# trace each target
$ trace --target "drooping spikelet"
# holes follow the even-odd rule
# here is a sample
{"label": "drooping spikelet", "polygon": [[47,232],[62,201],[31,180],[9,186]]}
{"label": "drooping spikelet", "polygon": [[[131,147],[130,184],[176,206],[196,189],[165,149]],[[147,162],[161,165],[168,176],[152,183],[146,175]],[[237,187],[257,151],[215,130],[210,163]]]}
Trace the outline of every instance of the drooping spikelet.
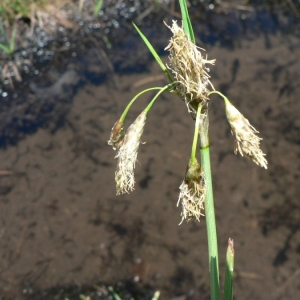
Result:
{"label": "drooping spikelet", "polygon": [[173,36],[170,40],[169,45],[164,49],[170,51],[169,60],[170,62],[168,67],[172,72],[174,74],[175,80],[179,82],[176,88],[184,99],[189,108],[190,108],[189,104],[195,100],[203,105],[208,101],[207,95],[209,91],[209,86],[214,89],[209,79],[211,77],[207,74],[209,70],[206,66],[206,64],[214,64],[216,60],[208,60],[202,56],[200,50],[206,51],[198,47],[187,37],[182,28],[178,26],[176,21],[173,21],[172,27],[169,27],[173,34]]}
{"label": "drooping spikelet", "polygon": [[134,190],[135,179],[134,178],[134,172],[135,164],[137,159],[137,155],[142,133],[144,129],[147,114],[144,110],[131,125],[128,129],[124,137],[123,142],[117,153],[116,158],[118,158],[118,164],[115,176],[117,195],[128,193]]}
{"label": "drooping spikelet", "polygon": [[121,122],[120,118],[114,125],[111,132],[110,138],[108,142],[108,145],[112,146],[113,150],[118,150],[121,146],[123,142],[123,139],[125,134],[124,129],[124,125],[122,120]]}
{"label": "drooping spikelet", "polygon": [[233,134],[235,138],[235,144],[234,151],[236,155],[238,151],[242,155],[248,158],[258,165],[267,169],[267,161],[264,156],[265,155],[260,148],[260,142],[262,139],[255,134],[259,133],[240,112],[230,103],[228,99],[226,99],[225,103],[227,119],[231,127]]}
{"label": "drooping spikelet", "polygon": [[206,185],[204,176],[204,172],[202,170],[200,165],[197,161],[193,163],[190,161],[186,171],[185,178],[180,187],[180,192],[177,207],[181,201],[182,209],[181,213],[182,219],[179,225],[183,222],[184,218],[188,221],[196,220],[200,222],[200,216],[203,215],[204,207],[204,203],[206,191]]}

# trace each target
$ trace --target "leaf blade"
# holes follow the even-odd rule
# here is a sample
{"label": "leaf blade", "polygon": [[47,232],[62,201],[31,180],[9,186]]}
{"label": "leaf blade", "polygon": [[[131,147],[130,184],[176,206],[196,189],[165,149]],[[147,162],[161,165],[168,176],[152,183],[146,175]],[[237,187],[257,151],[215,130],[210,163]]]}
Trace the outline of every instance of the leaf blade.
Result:
{"label": "leaf blade", "polygon": [[180,4],[181,11],[183,23],[184,31],[189,38],[194,44],[195,42],[195,38],[192,26],[189,15],[187,7],[186,0],[179,0]]}
{"label": "leaf blade", "polygon": [[162,61],[160,57],[149,41],[146,37],[134,23],[133,24],[133,25],[145,43],[149,50],[152,54],[155,59],[163,71],[171,82],[173,82],[174,81],[169,71],[165,65]]}

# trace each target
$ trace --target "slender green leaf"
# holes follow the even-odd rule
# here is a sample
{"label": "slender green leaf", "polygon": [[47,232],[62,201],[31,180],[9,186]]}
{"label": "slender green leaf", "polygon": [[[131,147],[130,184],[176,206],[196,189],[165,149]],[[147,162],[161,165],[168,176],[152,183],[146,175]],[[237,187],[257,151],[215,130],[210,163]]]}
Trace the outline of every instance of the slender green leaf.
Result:
{"label": "slender green leaf", "polygon": [[10,52],[9,48],[4,45],[0,43],[0,49],[4,51],[5,53],[9,54]]}
{"label": "slender green leaf", "polygon": [[12,34],[11,37],[9,47],[10,53],[11,55],[14,51],[15,47],[16,31],[17,31],[16,28],[13,28]]}
{"label": "slender green leaf", "polygon": [[183,23],[184,31],[189,38],[194,44],[195,42],[195,38],[192,26],[189,15],[187,7],[186,0],[179,0],[180,4],[181,11]]}
{"label": "slender green leaf", "polygon": [[133,25],[145,43],[152,54],[163,71],[171,82],[175,81],[173,80],[171,75],[169,71],[162,61],[160,57],[149,41],[145,36],[133,22]]}
{"label": "slender green leaf", "polygon": [[7,36],[3,25],[3,21],[1,17],[0,20],[0,30],[1,36],[3,36],[5,40],[5,42],[4,40],[5,44],[8,44]]}
{"label": "slender green leaf", "polygon": [[151,300],[158,300],[160,296],[160,291],[156,291],[153,296]]}
{"label": "slender green leaf", "polygon": [[117,293],[116,293],[112,287],[108,287],[108,290],[112,293],[115,300],[121,300],[121,299]]}
{"label": "slender green leaf", "polygon": [[234,260],[234,249],[233,240],[229,238],[228,245],[226,256],[226,270],[225,275],[224,292],[223,299],[226,300],[232,300],[233,298],[233,280]]}
{"label": "slender green leaf", "polygon": [[103,4],[103,0],[97,0],[95,6],[94,10],[94,14],[95,16],[98,15],[101,9]]}

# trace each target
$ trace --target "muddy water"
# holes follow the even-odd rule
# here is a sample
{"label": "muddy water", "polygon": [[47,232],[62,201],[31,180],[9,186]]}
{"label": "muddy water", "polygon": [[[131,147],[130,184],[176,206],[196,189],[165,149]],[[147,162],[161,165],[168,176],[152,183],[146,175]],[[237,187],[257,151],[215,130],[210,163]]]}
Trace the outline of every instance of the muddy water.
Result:
{"label": "muddy water", "polygon": [[[179,186],[183,178],[190,153],[193,134],[193,121],[187,113],[185,105],[173,95],[163,95],[150,113],[146,126],[136,168],[136,189],[131,195],[115,196],[114,172],[116,165],[113,151],[106,144],[112,126],[122,112],[127,102],[138,92],[147,87],[165,85],[159,69],[132,34],[125,39],[108,53],[108,58],[114,57],[113,66],[119,71],[110,77],[105,55],[97,53],[97,48],[91,48],[77,65],[72,61],[61,73],[53,68],[47,75],[53,82],[46,85],[33,80],[30,85],[29,105],[21,103],[3,113],[1,128],[6,135],[0,153],[0,291],[5,299],[31,299],[31,294],[51,287],[93,285],[97,282],[115,283],[128,281],[138,288],[149,287],[151,291],[161,290],[163,300],[175,297],[201,299],[209,299],[209,277],[208,273],[205,218],[199,223],[183,223],[180,227],[180,208],[176,207]],[[216,96],[212,97],[210,113],[211,127],[211,150],[220,254],[222,282],[224,277],[225,253],[228,237],[235,240],[235,298],[240,299],[298,299],[300,295],[299,283],[300,210],[298,198],[300,165],[299,82],[300,64],[298,60],[300,41],[296,33],[284,32],[258,22],[253,28],[263,27],[263,31],[245,29],[243,22],[237,21],[236,31],[225,32],[233,17],[224,16],[210,26],[196,25],[197,36],[201,38],[210,58],[217,58],[217,65],[211,69],[212,81],[216,89],[223,91],[260,132],[263,138],[262,147],[267,154],[269,169],[265,171],[247,160],[233,154],[233,139],[225,119],[223,103]],[[134,105],[128,116],[128,126],[151,99],[150,93]],[[162,37],[165,29],[156,34],[151,28],[144,28],[151,38]],[[157,46],[161,51],[168,42],[168,35],[165,40],[158,39]],[[129,52],[134,40],[138,43],[135,52]],[[97,81],[97,75],[109,78],[101,83]],[[139,72],[130,72],[134,67],[133,60]],[[22,120],[20,127],[10,125]],[[235,39],[230,38],[233,33],[239,33]],[[217,41],[218,31],[222,37]],[[49,296],[43,299],[56,299]]]}

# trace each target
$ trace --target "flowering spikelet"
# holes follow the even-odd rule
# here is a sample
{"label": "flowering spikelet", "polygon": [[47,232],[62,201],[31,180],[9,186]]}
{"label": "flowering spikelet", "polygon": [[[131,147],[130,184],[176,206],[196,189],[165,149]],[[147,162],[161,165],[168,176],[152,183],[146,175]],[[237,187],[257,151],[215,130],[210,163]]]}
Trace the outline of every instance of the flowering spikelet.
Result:
{"label": "flowering spikelet", "polygon": [[204,214],[202,212],[204,209],[204,204],[206,189],[204,174],[199,163],[190,161],[186,171],[185,178],[180,187],[180,192],[177,207],[181,201],[182,207],[182,214],[181,212],[182,219],[179,225],[183,222],[184,218],[188,221],[195,220],[200,221],[200,216]]}
{"label": "flowering spikelet", "polygon": [[264,156],[265,155],[260,148],[260,142],[262,139],[255,134],[259,133],[240,112],[226,99],[225,103],[226,109],[226,114],[227,118],[232,130],[232,132],[235,137],[235,147],[234,151],[236,155],[238,151],[241,155],[250,159],[258,165],[267,169],[267,161]]}
{"label": "flowering spikelet", "polygon": [[121,146],[123,142],[123,139],[125,134],[124,129],[124,125],[122,120],[121,122],[120,118],[114,125],[111,132],[110,138],[108,142],[108,145],[113,146],[111,147],[115,150],[118,150]]}
{"label": "flowering spikelet", "polygon": [[115,176],[117,195],[128,193],[134,190],[135,179],[134,178],[134,170],[137,157],[137,154],[140,142],[141,136],[143,132],[147,114],[144,110],[131,125],[128,129],[124,137],[123,142],[117,153],[116,158],[118,158],[118,164]]}
{"label": "flowering spikelet", "polygon": [[177,90],[182,96],[189,108],[189,103],[195,100],[203,105],[208,101],[207,93],[209,92],[208,87],[210,85],[214,89],[209,79],[210,77],[207,72],[210,70],[204,65],[209,64],[214,64],[216,60],[208,60],[201,55],[200,49],[204,51],[204,49],[199,48],[187,37],[182,28],[177,25],[176,21],[173,21],[172,27],[169,27],[173,34],[169,44],[165,49],[166,50],[170,51],[169,59],[170,63],[168,67],[172,72],[174,74],[175,80],[179,82],[176,88]]}

